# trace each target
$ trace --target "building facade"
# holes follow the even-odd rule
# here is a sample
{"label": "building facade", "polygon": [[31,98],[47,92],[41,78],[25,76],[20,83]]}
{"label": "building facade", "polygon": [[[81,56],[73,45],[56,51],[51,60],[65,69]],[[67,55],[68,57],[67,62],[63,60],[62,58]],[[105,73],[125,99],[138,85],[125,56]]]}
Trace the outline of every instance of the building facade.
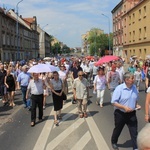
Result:
{"label": "building facade", "polygon": [[13,60],[14,61],[18,60],[27,59],[36,58],[39,50],[38,44],[39,42],[39,38],[38,33],[36,29],[36,17],[33,17],[34,22],[33,22],[29,25],[25,22],[21,16],[17,16],[17,14],[12,10],[6,11],[5,9],[1,8],[0,9],[0,59],[2,62],[7,61]]}
{"label": "building facade", "polygon": [[[120,8],[121,12],[121,15],[123,36],[122,38],[123,40],[123,45],[122,43],[123,48],[122,57],[124,57],[128,62],[129,60],[129,59],[132,55],[136,55],[138,57],[142,57],[140,58],[145,59],[146,55],[149,55],[150,53],[150,32],[149,28],[150,12],[150,1],[148,0],[122,0],[121,3],[120,7],[119,7],[115,9],[117,10],[113,11],[112,10],[113,18],[115,17],[115,12],[118,11]],[[113,44],[115,48],[115,40]],[[114,33],[114,38],[115,38],[115,34]],[[113,28],[115,24],[113,24]],[[115,33],[117,31],[113,32]]]}
{"label": "building facade", "polygon": [[88,31],[84,34],[81,36],[82,42],[82,44],[81,53],[85,55],[89,55],[90,53],[90,51],[89,46],[90,46],[88,42],[88,38],[89,38],[91,32],[93,32],[93,33],[95,37],[95,45],[96,43],[96,36],[101,35],[99,34],[104,34],[104,31],[100,29],[94,28],[92,30]]}

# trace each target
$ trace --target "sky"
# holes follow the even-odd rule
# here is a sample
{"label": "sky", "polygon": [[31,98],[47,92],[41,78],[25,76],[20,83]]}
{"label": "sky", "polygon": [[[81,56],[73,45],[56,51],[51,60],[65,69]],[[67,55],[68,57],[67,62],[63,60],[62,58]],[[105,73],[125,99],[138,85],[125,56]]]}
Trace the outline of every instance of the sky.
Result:
{"label": "sky", "polygon": [[[81,47],[82,43],[81,35],[86,33],[88,31],[93,28],[98,28],[105,31],[103,32],[105,33],[109,33],[109,20],[110,22],[110,32],[112,32],[112,16],[111,12],[114,8],[121,0],[24,0],[18,4],[18,11],[20,16],[21,14],[23,18],[29,18],[35,16],[37,17],[37,22],[44,31],[51,35],[52,35],[62,42],[68,46],[73,48],[76,47]],[[0,7],[5,7],[7,10],[12,9],[16,9],[17,3],[21,0],[0,0]],[[101,15],[104,14],[105,16]]]}

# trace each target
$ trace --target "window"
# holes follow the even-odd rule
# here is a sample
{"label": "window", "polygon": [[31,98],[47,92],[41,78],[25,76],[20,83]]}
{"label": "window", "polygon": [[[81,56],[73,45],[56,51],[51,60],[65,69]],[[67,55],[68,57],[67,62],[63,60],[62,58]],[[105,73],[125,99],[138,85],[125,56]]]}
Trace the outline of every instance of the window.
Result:
{"label": "window", "polygon": [[144,49],[144,55],[146,55],[146,49]]}
{"label": "window", "polygon": [[124,13],[126,13],[126,5],[124,5]]}
{"label": "window", "polygon": [[129,25],[131,25],[131,16],[129,16]]}
{"label": "window", "polygon": [[135,31],[133,31],[133,43],[135,40]]}
{"label": "window", "polygon": [[148,28],[144,27],[144,39],[146,39],[147,35],[147,29]]}
{"label": "window", "polygon": [[129,42],[131,42],[131,31],[129,34]]}
{"label": "window", "polygon": [[125,42],[126,44],[126,33],[124,36]]}
{"label": "window", "polygon": [[124,27],[126,27],[126,17],[124,20]]}
{"label": "window", "polygon": [[4,32],[2,36],[3,40],[3,45],[7,44],[6,43],[6,39],[5,34]]}
{"label": "window", "polygon": [[139,22],[141,19],[141,8],[139,11]]}
{"label": "window", "polygon": [[139,30],[139,40],[141,40],[141,27]]}
{"label": "window", "polygon": [[144,19],[146,16],[146,6],[144,6]]}
{"label": "window", "polygon": [[134,25],[135,21],[135,13],[133,13],[133,22],[132,22]]}

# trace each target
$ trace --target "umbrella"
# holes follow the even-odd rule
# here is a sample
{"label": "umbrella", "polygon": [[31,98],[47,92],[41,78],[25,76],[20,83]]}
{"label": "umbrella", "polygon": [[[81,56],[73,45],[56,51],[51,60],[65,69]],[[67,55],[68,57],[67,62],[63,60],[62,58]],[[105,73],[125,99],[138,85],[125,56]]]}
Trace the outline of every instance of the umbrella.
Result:
{"label": "umbrella", "polygon": [[48,57],[46,57],[42,60],[50,60],[52,58]]}
{"label": "umbrella", "polygon": [[107,55],[103,57],[98,60],[95,64],[95,66],[102,65],[100,64],[106,63],[111,61],[118,60],[120,58],[118,56],[108,55]]}
{"label": "umbrella", "polygon": [[35,65],[31,67],[28,71],[30,73],[37,73],[50,72],[56,71],[56,67],[52,66],[53,65],[41,64],[37,64],[39,65]]}

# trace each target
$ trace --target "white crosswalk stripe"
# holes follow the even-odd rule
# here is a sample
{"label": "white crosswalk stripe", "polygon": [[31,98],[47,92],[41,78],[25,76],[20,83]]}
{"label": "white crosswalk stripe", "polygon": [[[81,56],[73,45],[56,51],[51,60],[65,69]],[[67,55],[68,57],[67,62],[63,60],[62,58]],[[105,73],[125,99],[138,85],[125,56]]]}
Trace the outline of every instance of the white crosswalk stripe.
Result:
{"label": "white crosswalk stripe", "polygon": [[83,150],[83,149],[90,140],[91,138],[90,132],[88,130],[81,138],[73,147],[71,150]]}
{"label": "white crosswalk stripe", "polygon": [[[50,132],[54,131],[52,130],[57,130],[56,126],[54,126],[53,116],[54,112],[53,108],[49,115],[50,116],[46,122],[40,135],[34,147],[34,150],[44,150],[44,149],[48,150],[52,150],[56,148],[58,146],[62,144],[61,142],[65,142],[65,139],[69,137],[69,135],[77,130],[83,123],[87,123],[87,126],[89,130],[84,133],[82,134],[84,135],[79,136],[75,144],[75,145],[70,146],[70,149],[73,150],[81,150],[89,143],[91,139],[95,141],[97,149],[100,150],[109,150],[109,148],[106,143],[94,120],[90,114],[89,109],[88,111],[89,117],[85,119],[84,118],[80,119],[81,118],[73,120],[73,123],[70,123],[70,126],[69,126],[59,134],[50,141],[48,141],[49,135],[50,137]],[[76,114],[77,110],[77,108],[75,108],[69,112],[62,117],[62,120],[58,124],[63,126],[63,122],[64,123],[69,120],[69,118]],[[64,110],[71,107],[72,105],[70,101],[63,106],[63,110]],[[68,96],[71,97],[71,95]],[[69,125],[69,123],[66,124]],[[70,122],[72,121],[71,119]]]}
{"label": "white crosswalk stripe", "polygon": [[52,150],[61,142],[68,136],[70,135],[68,134],[70,134],[81,125],[84,121],[83,119],[79,119],[75,122],[65,130],[63,132],[58,135],[60,136],[58,136],[47,145],[46,150],[50,150],[51,149]]}

